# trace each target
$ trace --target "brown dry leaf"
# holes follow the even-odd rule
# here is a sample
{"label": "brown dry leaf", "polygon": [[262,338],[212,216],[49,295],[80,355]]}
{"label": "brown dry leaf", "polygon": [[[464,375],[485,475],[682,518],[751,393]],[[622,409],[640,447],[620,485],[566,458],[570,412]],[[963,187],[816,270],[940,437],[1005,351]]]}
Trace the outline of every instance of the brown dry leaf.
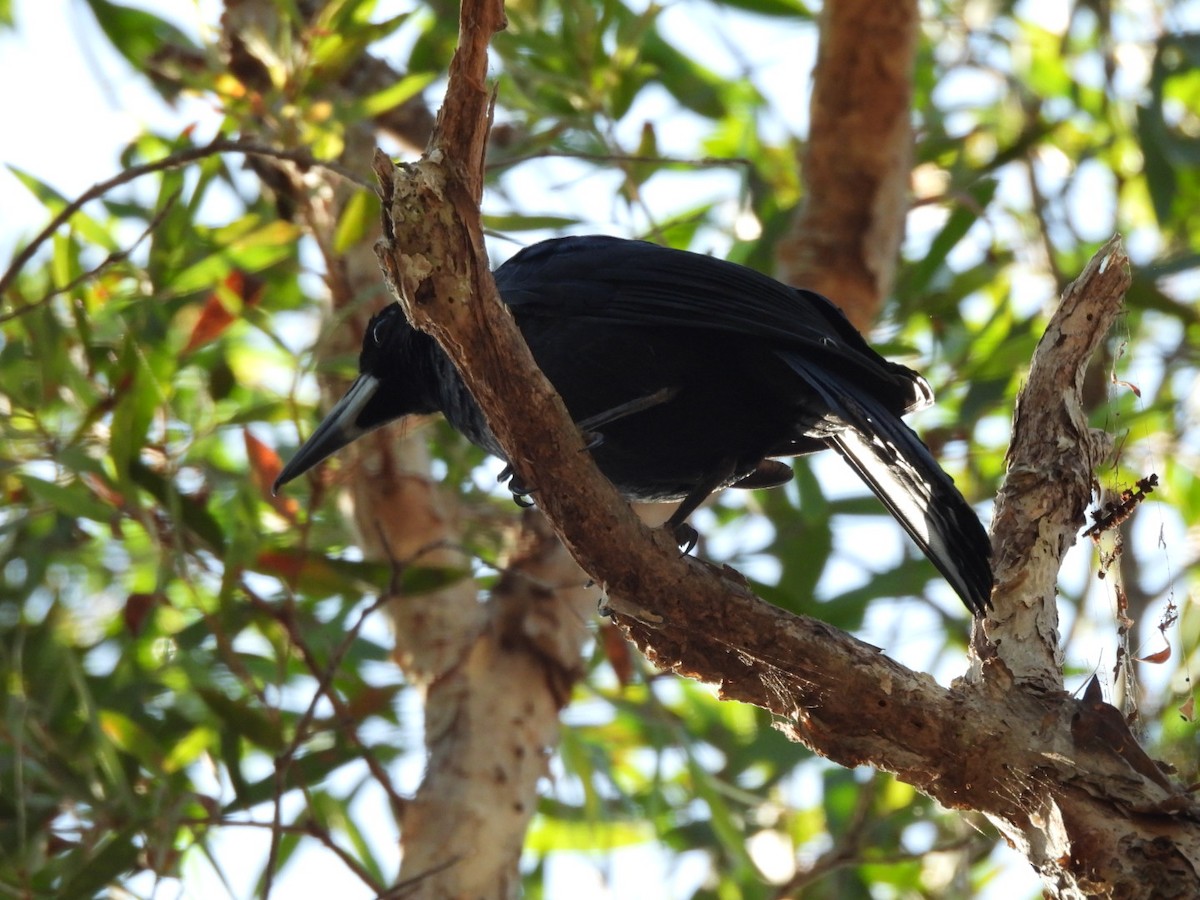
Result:
{"label": "brown dry leaf", "polygon": [[278,454],[270,447],[255,437],[248,430],[244,430],[244,440],[250,469],[256,485],[260,491],[269,501],[278,513],[294,523],[299,511],[299,503],[291,497],[277,496],[272,493],[272,487],[282,468],[282,462]]}

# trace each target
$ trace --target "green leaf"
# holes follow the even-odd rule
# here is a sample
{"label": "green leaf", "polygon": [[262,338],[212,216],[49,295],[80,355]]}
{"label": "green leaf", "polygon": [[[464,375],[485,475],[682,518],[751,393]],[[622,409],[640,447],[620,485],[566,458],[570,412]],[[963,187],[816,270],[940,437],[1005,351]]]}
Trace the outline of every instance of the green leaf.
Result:
{"label": "green leaf", "polygon": [[[208,255],[174,275],[159,294],[160,297],[188,295],[211,288],[226,277],[232,269],[237,268],[249,273],[260,272],[295,255],[299,231],[290,223],[277,220],[232,237],[220,246],[219,251]],[[248,216],[240,224],[257,224],[257,217]],[[216,234],[217,241],[223,241],[226,235]]]}
{"label": "green leaf", "polygon": [[129,472],[133,482],[150,493],[165,510],[177,510],[182,524],[211,550],[222,553],[226,543],[223,529],[204,502],[192,496],[180,494],[172,483],[159,473],[152,470],[139,460],[135,459],[130,463]]}
{"label": "green leaf", "polygon": [[138,70],[146,70],[154,58],[167,47],[175,47],[200,50],[185,34],[172,24],[144,10],[121,5],[104,0],[86,0],[101,28],[117,50]]}
{"label": "green leaf", "polygon": [[374,24],[363,17],[370,14],[365,8],[376,4],[334,2],[325,5],[313,21],[311,48],[313,69],[326,77],[336,77],[360,60],[370,45],[389,36],[411,18],[411,12],[404,12]]}
{"label": "green leaf", "polygon": [[110,709],[101,709],[97,717],[101,730],[113,743],[116,747],[135,757],[141,763],[152,770],[157,770],[161,765],[163,750],[156,740],[140,725],[123,713]]}
{"label": "green leaf", "polygon": [[1165,148],[1166,132],[1159,107],[1139,105],[1136,112],[1147,185],[1156,217],[1161,226],[1171,222],[1175,200],[1177,180],[1174,166],[1169,159]]}
{"label": "green leaf", "polygon": [[219,744],[215,730],[205,724],[189,730],[183,737],[176,741],[162,760],[162,770],[167,773],[179,772],[198,760],[207,751],[215,747]]}
{"label": "green leaf", "polygon": [[913,296],[928,290],[935,276],[944,265],[949,254],[963,239],[995,195],[998,184],[997,179],[987,178],[972,186],[967,192],[973,202],[955,204],[945,224],[934,238],[927,252],[920,260],[905,268],[901,277],[901,285],[897,289],[897,293]]}
{"label": "green leaf", "polygon": [[[68,221],[69,225],[83,238],[101,247],[110,253],[119,249],[119,244],[109,230],[82,209],[72,214]],[[52,213],[57,215],[71,202],[56,190],[28,173],[10,164],[7,169]]]}
{"label": "green leaf", "polygon": [[588,852],[599,846],[614,850],[624,847],[632,847],[651,843],[656,836],[649,822],[632,819],[610,819],[574,822],[538,816],[531,825],[524,843],[524,851],[544,854],[554,852]]}
{"label": "green leaf", "polygon": [[347,105],[343,110],[344,120],[351,121],[363,118],[374,118],[409,101],[420,94],[436,77],[436,73],[418,73],[408,75],[389,86],[356,102]]}
{"label": "green leaf", "polygon": [[451,568],[420,566],[407,566],[401,571],[399,579],[398,592],[405,596],[417,596],[442,590],[470,576],[469,570]]}
{"label": "green leaf", "polygon": [[134,869],[141,850],[138,841],[140,828],[134,824],[102,836],[96,850],[89,855],[81,868],[64,882],[55,895],[61,897],[83,898],[93,896]]}
{"label": "green leaf", "polygon": [[663,86],[685,107],[702,116],[716,119],[725,116],[728,112],[723,96],[725,82],[713,73],[682,53],[661,37],[656,29],[648,29],[641,51],[641,60],[654,66]]}
{"label": "green leaf", "polygon": [[[338,746],[293,758],[286,767],[282,790],[286,792],[298,788],[309,788],[320,783],[332,773],[347,764],[361,761],[361,750],[354,746]],[[226,812],[240,811],[274,798],[281,787],[279,779],[274,772],[257,781],[248,784],[235,801],[225,807]]]}
{"label": "green leaf", "polygon": [[144,363],[139,338],[130,333],[124,341],[118,363],[121,383],[116,393],[116,403],[113,414],[109,451],[118,475],[118,482],[123,492],[130,494],[129,480],[130,472],[140,453],[159,398],[153,374]]}
{"label": "green leaf", "polygon": [[716,4],[766,16],[795,19],[810,20],[814,18],[812,11],[808,6],[799,0],[713,0]]}
{"label": "green leaf", "polygon": [[76,518],[87,519],[106,524],[111,522],[118,515],[118,511],[102,502],[82,484],[63,485],[43,480],[27,474],[17,476],[25,488],[32,496],[63,514]]}
{"label": "green leaf", "polygon": [[262,708],[247,700],[233,699],[219,689],[197,684],[195,690],[197,695],[213,712],[225,730],[240,736],[258,748],[277,753],[287,745],[278,720],[265,714]]}
{"label": "green leaf", "polygon": [[544,230],[555,231],[565,229],[577,224],[580,220],[570,216],[514,214],[505,215],[483,215],[482,220],[485,228],[489,231],[502,234],[516,232]]}
{"label": "green leaf", "polygon": [[381,211],[378,195],[365,189],[354,193],[347,202],[343,210],[334,235],[334,247],[337,252],[344,253],[361,241],[369,234],[379,221]]}

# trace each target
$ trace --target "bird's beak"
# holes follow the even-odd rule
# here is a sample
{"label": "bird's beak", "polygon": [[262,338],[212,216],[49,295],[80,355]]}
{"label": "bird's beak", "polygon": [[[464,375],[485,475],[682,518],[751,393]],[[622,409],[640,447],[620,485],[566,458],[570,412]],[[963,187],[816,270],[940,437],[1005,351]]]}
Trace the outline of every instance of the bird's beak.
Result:
{"label": "bird's beak", "polygon": [[272,487],[272,494],[278,493],[279,488],[310,469],[332,454],[373,429],[358,426],[357,419],[380,387],[380,379],[371,375],[360,375],[279,474]]}

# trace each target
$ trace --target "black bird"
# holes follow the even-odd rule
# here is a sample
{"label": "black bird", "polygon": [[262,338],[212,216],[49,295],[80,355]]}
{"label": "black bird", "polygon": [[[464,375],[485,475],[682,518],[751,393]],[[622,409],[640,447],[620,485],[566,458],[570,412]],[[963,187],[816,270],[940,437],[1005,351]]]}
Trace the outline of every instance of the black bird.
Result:
{"label": "black bird", "polygon": [[[668,523],[682,540],[693,533],[685,520],[712,491],[725,487],[768,487],[789,481],[792,469],[776,459],[835,448],[872,490],[976,615],[988,608],[992,582],[989,541],[979,519],[919,438],[899,417],[933,402],[931,389],[918,373],[878,356],[832,302],[811,291],[794,289],[751,269],[712,257],[621,238],[589,236],[551,239],[522,250],[495,271],[496,282],[538,364],[591,440],[591,451],[600,470],[631,500],[680,502]],[[394,302],[371,320],[364,337],[358,379],[279,475],[276,489],[368,431],[408,414],[440,412],[470,441],[503,459],[504,453],[450,360],[430,336],[412,327]],[[511,484],[515,495],[529,493],[522,484]]]}

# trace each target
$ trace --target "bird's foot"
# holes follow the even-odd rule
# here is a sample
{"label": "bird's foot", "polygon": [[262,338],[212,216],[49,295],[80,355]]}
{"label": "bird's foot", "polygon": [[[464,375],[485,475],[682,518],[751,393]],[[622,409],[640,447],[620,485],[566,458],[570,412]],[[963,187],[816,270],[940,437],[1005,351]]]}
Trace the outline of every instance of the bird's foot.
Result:
{"label": "bird's foot", "polygon": [[584,429],[581,433],[584,440],[583,452],[590,452],[601,446],[604,442],[605,438],[601,432],[588,430]]}
{"label": "bird's foot", "polygon": [[506,465],[497,477],[497,483],[507,482],[515,504],[522,508],[529,508],[535,505],[531,498],[537,489],[527,487],[517,479],[511,465]]}
{"label": "bird's foot", "polygon": [[681,555],[686,556],[695,548],[698,542],[698,534],[697,530],[686,522],[672,524],[668,521],[667,525],[671,530],[676,543],[681,549]]}

